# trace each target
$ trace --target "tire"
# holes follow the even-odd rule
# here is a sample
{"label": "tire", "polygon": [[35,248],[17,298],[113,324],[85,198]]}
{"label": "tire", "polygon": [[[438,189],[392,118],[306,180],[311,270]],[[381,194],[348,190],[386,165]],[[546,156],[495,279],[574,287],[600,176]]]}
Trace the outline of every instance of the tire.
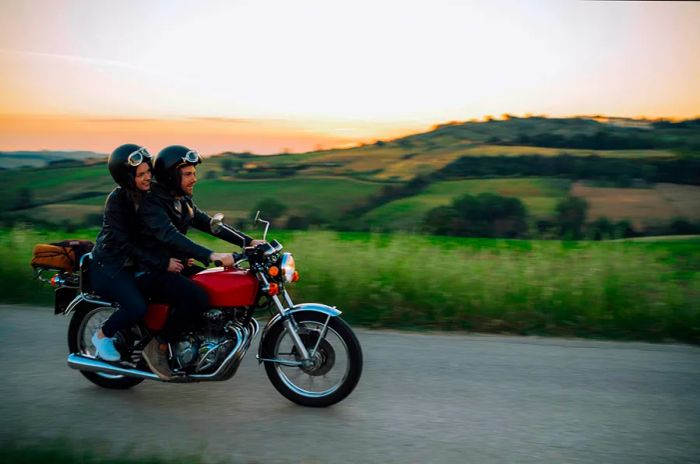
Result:
{"label": "tire", "polygon": [[[315,407],[326,407],[342,401],[352,392],[358,383],[362,372],[363,357],[360,344],[351,328],[340,317],[331,317],[326,335],[320,343],[315,357],[317,361],[314,367],[308,369],[300,367],[286,366],[279,363],[266,361],[265,366],[266,373],[272,384],[284,397],[302,406]],[[301,360],[288,332],[281,320],[271,327],[262,343],[263,358],[272,359],[286,359],[292,361]],[[301,311],[293,315],[299,329],[300,337],[309,352],[314,348],[327,317],[325,314],[312,311]],[[331,386],[320,385],[327,382]]]}
{"label": "tire", "polygon": [[[91,342],[91,338],[95,330],[102,325],[107,318],[114,312],[114,308],[110,306],[84,306],[75,312],[69,325],[68,336],[68,342],[69,352],[88,356],[95,357],[95,349]],[[136,386],[144,380],[139,378],[93,372],[79,371],[83,376],[93,383],[104,388],[123,390]],[[123,338],[122,334],[117,335]]]}

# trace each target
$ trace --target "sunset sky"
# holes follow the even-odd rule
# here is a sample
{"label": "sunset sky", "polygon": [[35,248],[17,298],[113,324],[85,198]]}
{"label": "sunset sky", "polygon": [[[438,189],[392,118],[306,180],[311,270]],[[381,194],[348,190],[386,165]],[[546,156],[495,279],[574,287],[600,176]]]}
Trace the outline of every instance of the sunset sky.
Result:
{"label": "sunset sky", "polygon": [[0,150],[91,150],[105,152],[124,142],[142,143],[154,151],[172,143],[186,144],[206,153],[243,150],[265,153],[335,147],[426,130],[435,124],[501,114],[594,115],[686,118],[700,116],[700,2],[535,1],[383,0],[107,1],[0,1]]}

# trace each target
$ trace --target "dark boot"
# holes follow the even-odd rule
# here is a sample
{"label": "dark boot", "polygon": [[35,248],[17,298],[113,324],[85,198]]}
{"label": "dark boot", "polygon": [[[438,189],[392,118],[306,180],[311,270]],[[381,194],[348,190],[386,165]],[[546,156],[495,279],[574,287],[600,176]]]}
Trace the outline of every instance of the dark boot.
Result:
{"label": "dark boot", "polygon": [[160,344],[154,337],[145,347],[142,353],[143,357],[146,361],[153,373],[157,374],[160,379],[165,380],[170,380],[172,377],[172,372],[169,366],[168,359],[168,353],[167,344]]}

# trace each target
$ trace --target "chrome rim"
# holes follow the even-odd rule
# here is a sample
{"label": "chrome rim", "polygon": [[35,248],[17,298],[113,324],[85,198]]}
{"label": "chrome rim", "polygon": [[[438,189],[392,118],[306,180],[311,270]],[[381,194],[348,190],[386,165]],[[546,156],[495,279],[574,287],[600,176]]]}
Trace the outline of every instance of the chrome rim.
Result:
{"label": "chrome rim", "polygon": [[[340,388],[347,378],[350,370],[350,357],[348,348],[340,335],[329,326],[325,338],[321,340],[314,361],[314,366],[309,368],[286,366],[279,363],[275,364],[276,372],[284,384],[291,390],[300,395],[314,398],[323,397],[331,394]],[[278,339],[274,349],[274,358],[292,361],[302,361],[286,328]],[[297,324],[301,332],[305,332],[314,336],[308,337],[315,342],[323,328],[323,324],[315,321],[304,321]],[[313,349],[313,344],[306,347],[309,352]]]}
{"label": "chrome rim", "polygon": [[[78,346],[80,354],[86,356],[97,359],[96,350],[91,339],[96,330],[102,327],[108,318],[114,313],[115,308],[111,307],[98,307],[90,311],[83,319],[78,331]],[[97,375],[109,379],[120,379],[125,377],[122,375],[116,375],[96,372]]]}

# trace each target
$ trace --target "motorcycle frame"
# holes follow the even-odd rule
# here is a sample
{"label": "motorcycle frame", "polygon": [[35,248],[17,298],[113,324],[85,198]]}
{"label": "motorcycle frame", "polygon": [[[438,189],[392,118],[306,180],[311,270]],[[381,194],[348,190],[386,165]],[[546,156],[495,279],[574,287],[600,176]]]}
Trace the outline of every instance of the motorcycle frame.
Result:
{"label": "motorcycle frame", "polygon": [[[318,303],[306,303],[295,305],[286,289],[282,286],[282,294],[286,307],[278,295],[270,296],[277,312],[268,322],[262,332],[256,357],[259,364],[266,362],[277,363],[292,366],[309,367],[313,365],[315,355],[321,340],[326,336],[328,325],[332,317],[337,317],[343,313],[336,308]],[[253,316],[254,308],[247,308],[243,327],[233,327],[236,334],[236,344],[214,373],[206,374],[191,374],[181,377],[175,377],[173,381],[187,382],[228,380],[234,375],[260,328],[259,324]],[[281,322],[289,334],[301,357],[301,362],[279,359],[263,358],[262,348],[267,335],[272,327]],[[148,372],[124,368],[74,353],[68,356],[68,365],[72,368],[155,380],[159,378]],[[294,315],[303,311],[317,312],[327,316],[315,345],[310,352],[306,347],[300,337]],[[118,307],[118,304],[98,299],[83,290],[83,264],[85,259],[92,259],[92,252],[81,257],[78,294],[65,309],[63,314],[68,315],[83,303],[112,307]],[[263,288],[269,288],[270,283],[264,272],[256,268],[255,273]]]}

